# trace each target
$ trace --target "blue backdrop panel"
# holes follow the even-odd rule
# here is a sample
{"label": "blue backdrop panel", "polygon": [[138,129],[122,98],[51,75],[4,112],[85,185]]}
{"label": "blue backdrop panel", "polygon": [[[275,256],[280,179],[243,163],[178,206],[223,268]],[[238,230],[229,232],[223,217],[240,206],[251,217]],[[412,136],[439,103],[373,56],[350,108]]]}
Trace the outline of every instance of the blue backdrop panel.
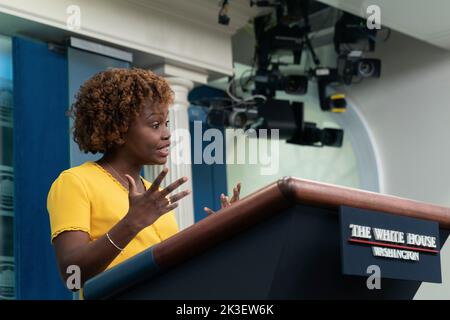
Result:
{"label": "blue backdrop panel", "polygon": [[[103,71],[109,68],[130,68],[130,63],[94,53],[84,51],[72,48],[68,48],[68,52],[69,102],[71,106],[75,101],[75,97],[83,83],[99,72]],[[70,139],[70,163],[72,167],[80,165],[87,161],[95,161],[101,158],[103,154],[82,153],[70,134],[67,139]],[[70,118],[70,127],[73,127],[73,122]]]}
{"label": "blue backdrop panel", "polygon": [[[195,221],[197,222],[206,217],[207,215],[203,209],[205,206],[215,210],[220,209],[220,193],[227,194],[227,183],[226,164],[213,164],[209,165],[204,163],[198,164],[194,163],[195,144],[202,143],[202,152],[207,145],[211,143],[210,141],[203,142],[203,133],[210,128],[206,122],[206,112],[204,108],[195,106],[195,101],[205,98],[220,97],[225,97],[225,93],[220,90],[205,86],[193,89],[189,96],[189,101],[194,105],[189,108],[189,112],[192,152],[192,178],[194,203]],[[194,137],[194,121],[202,121],[202,137]],[[224,158],[226,158],[225,147],[225,142],[223,152]]]}
{"label": "blue backdrop panel", "polygon": [[49,217],[46,208],[46,198],[52,182],[56,179],[60,172],[69,167],[68,120],[64,113],[68,107],[68,68],[66,55],[49,51],[46,44],[34,42],[16,37],[13,43],[14,85],[15,112],[14,117],[14,171],[15,175],[14,192],[15,225],[16,286],[18,299],[71,299],[72,295],[63,285],[58,272],[54,253],[50,241]]}

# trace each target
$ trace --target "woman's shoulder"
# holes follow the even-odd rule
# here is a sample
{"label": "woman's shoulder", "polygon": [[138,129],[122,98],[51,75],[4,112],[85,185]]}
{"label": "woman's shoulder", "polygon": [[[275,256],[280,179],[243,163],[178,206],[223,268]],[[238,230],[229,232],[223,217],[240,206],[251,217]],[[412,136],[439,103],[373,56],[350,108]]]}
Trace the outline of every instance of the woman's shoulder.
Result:
{"label": "woman's shoulder", "polygon": [[87,161],[83,163],[83,164],[69,168],[64,170],[59,174],[59,178],[69,175],[79,177],[77,178],[82,178],[86,176],[87,175],[92,175],[93,170],[92,170],[95,165],[95,163],[91,161]]}
{"label": "woman's shoulder", "polygon": [[100,190],[105,190],[110,186],[105,182],[107,179],[103,177],[103,174],[101,170],[97,168],[95,163],[91,161],[88,161],[80,165],[63,170],[53,182],[49,191],[50,194],[60,195],[64,193],[74,194],[78,193],[83,195],[86,197],[91,197],[97,195]]}
{"label": "woman's shoulder", "polygon": [[55,180],[54,185],[56,182],[63,183],[67,181],[74,181],[80,183],[78,184],[83,184],[87,181],[93,178],[95,179],[96,171],[95,167],[95,163],[91,161],[87,161],[80,165],[69,168],[62,171]]}

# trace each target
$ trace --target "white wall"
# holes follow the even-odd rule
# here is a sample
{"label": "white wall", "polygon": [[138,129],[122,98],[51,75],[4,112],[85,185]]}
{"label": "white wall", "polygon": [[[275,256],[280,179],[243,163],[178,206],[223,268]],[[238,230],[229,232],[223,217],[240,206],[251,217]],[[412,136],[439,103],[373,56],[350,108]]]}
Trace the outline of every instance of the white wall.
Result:
{"label": "white wall", "polygon": [[[446,49],[450,49],[450,19],[448,19],[448,13],[450,9],[450,2],[447,0],[435,0],[431,1],[417,0],[321,0],[317,0],[319,1],[347,12],[364,17],[368,17],[367,10],[367,6],[377,5],[380,9],[382,26],[387,26],[393,29],[421,40]],[[368,10],[372,14],[372,10]]]}
{"label": "white wall", "polygon": [[[98,0],[94,1],[82,0],[42,0],[38,1],[22,0],[0,0],[0,12],[44,25],[56,28],[52,33],[69,32],[67,22],[70,15],[66,10],[72,5],[78,6],[81,11],[81,29],[73,30],[74,34],[130,49],[161,58],[204,72],[214,72],[227,75],[232,73],[232,60],[231,37],[236,30],[247,22],[248,15],[255,14],[255,10],[239,5],[240,0],[235,6],[236,10],[242,7],[241,12],[234,12],[233,20],[228,27],[217,24],[218,7],[209,1],[199,0],[184,1],[180,0]],[[25,30],[29,33],[39,37],[43,35],[36,30]],[[19,24],[24,22],[13,22]]]}
{"label": "white wall", "polygon": [[[382,58],[382,77],[378,80],[367,80],[358,85],[346,87],[347,94],[364,116],[372,132],[379,152],[383,185],[382,189],[386,193],[450,207],[450,52],[444,50],[414,39],[399,33],[394,32],[387,43],[377,45],[376,56]],[[450,241],[448,241],[442,252],[443,285],[423,284],[415,298],[435,298],[450,299]]]}

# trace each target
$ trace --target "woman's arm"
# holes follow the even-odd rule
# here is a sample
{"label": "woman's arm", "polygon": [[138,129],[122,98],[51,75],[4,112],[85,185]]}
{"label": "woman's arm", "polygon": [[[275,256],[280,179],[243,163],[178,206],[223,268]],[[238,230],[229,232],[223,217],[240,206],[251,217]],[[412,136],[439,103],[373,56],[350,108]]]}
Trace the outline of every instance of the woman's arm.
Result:
{"label": "woman's arm", "polygon": [[[61,276],[65,284],[69,275],[67,268],[72,265],[78,266],[81,271],[81,287],[89,279],[104,271],[107,267],[120,253],[118,249],[114,247],[105,235],[98,239],[91,242],[88,233],[81,231],[70,231],[62,233],[55,238],[53,242]],[[138,234],[133,229],[126,219],[123,219],[112,228],[109,232],[110,237],[118,247],[124,248]]]}
{"label": "woman's arm", "polygon": [[134,179],[130,176],[126,176],[129,181],[129,210],[125,217],[109,230],[108,234],[114,244],[110,241],[106,234],[92,242],[88,233],[81,231],[67,231],[62,233],[55,238],[53,242],[61,276],[65,282],[70,275],[66,272],[68,267],[74,265],[79,267],[81,271],[81,287],[87,280],[104,271],[107,267],[121,252],[115,245],[121,248],[125,248],[129,242],[133,240],[137,234],[145,228],[151,225],[163,215],[176,208],[179,200],[190,194],[189,190],[184,191],[169,197],[167,196],[181,185],[187,181],[186,177],[181,178],[164,189],[159,192],[159,186],[168,171],[164,169],[149,189],[143,193],[138,193]]}

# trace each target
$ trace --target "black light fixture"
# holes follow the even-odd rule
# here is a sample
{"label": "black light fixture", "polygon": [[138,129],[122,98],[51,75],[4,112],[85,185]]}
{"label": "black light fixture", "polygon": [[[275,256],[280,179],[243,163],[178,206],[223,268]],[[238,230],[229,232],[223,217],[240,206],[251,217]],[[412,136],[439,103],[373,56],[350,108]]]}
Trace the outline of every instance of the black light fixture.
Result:
{"label": "black light fixture", "polygon": [[221,7],[219,14],[218,20],[219,24],[225,25],[229,25],[230,19],[230,18],[228,15],[228,11],[229,7],[228,0],[222,0]]}

